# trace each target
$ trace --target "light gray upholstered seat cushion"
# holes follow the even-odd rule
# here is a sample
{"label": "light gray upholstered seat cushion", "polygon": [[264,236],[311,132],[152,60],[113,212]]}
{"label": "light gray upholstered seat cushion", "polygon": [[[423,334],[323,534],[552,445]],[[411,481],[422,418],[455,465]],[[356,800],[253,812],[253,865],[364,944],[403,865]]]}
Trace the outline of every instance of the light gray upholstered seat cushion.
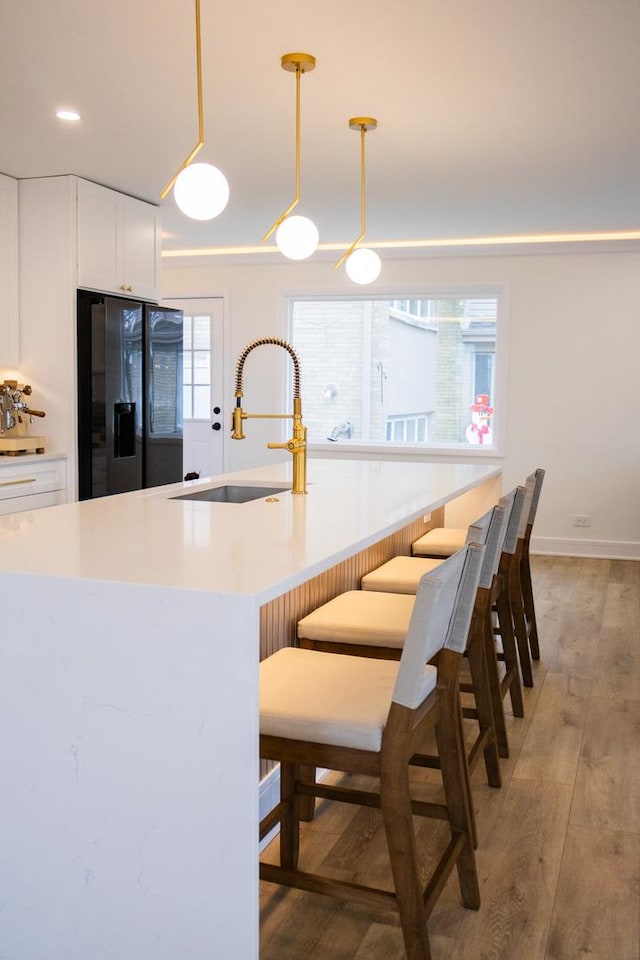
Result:
{"label": "light gray upholstered seat cushion", "polygon": [[[260,663],[260,734],[374,751],[379,751],[398,670],[399,662],[340,655],[296,648],[284,648]],[[422,681],[421,699],[425,699],[436,687],[437,669],[425,664]]]}
{"label": "light gray upholstered seat cushion", "polygon": [[467,528],[457,528],[439,527],[429,531],[412,544],[412,553],[417,556],[434,556],[446,558],[452,555],[464,546],[467,536]]}
{"label": "light gray upholstered seat cushion", "polygon": [[355,590],[344,593],[322,605],[298,622],[298,637],[319,641],[355,643],[382,646],[403,647],[415,602],[415,596]]}
{"label": "light gray upholstered seat cushion", "polygon": [[382,565],[364,576],[361,582],[362,590],[415,595],[420,580],[423,575],[437,568],[443,560],[415,557],[397,556]]}

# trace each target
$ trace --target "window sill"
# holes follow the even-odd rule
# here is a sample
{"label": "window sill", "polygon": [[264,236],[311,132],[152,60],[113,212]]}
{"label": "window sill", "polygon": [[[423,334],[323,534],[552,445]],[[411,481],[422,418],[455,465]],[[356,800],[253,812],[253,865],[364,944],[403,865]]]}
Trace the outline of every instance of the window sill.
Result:
{"label": "window sill", "polygon": [[466,462],[488,462],[502,463],[503,455],[494,445],[483,447],[472,445],[446,446],[398,443],[371,444],[364,442],[339,440],[335,442],[309,442],[308,447],[309,456],[323,458],[401,460],[411,461],[415,460],[428,462],[440,460]]}

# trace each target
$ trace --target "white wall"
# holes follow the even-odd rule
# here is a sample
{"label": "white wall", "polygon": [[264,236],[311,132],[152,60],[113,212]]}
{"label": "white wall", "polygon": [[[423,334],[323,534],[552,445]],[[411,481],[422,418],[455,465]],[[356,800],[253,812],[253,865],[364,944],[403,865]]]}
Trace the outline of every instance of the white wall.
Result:
{"label": "white wall", "polygon": [[[230,412],[233,396],[233,370],[238,353],[254,338],[268,335],[287,336],[285,297],[294,294],[362,294],[362,289],[393,294],[413,291],[424,294],[429,284],[508,283],[510,294],[508,415],[504,470],[505,490],[540,465],[547,473],[535,530],[535,548],[544,552],[640,558],[640,506],[637,487],[640,474],[640,432],[638,428],[638,359],[640,355],[640,254],[632,251],[449,257],[385,261],[381,279],[373,287],[356,289],[329,262],[235,265],[213,258],[186,265],[177,260],[164,260],[163,287],[164,297],[222,295],[227,301],[227,335],[225,349]],[[283,351],[262,349],[251,354],[245,366],[245,410],[273,413],[283,408],[283,387],[287,358]],[[270,460],[279,454],[264,449],[264,442],[275,435],[273,423],[252,421],[247,425],[245,441],[228,443],[227,469],[238,469]],[[592,515],[592,527],[585,529],[572,526],[573,514]]]}

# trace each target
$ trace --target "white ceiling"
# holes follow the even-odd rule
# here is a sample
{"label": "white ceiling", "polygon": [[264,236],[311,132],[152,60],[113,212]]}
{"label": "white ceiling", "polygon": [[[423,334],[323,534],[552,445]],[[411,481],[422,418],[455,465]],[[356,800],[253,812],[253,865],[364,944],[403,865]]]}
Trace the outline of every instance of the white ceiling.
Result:
{"label": "white ceiling", "polygon": [[[231,184],[229,207],[214,222],[196,223],[179,216],[170,197],[164,202],[165,248],[254,245],[293,197],[295,79],[280,68],[280,55],[297,50],[315,54],[318,68],[302,78],[302,198],[298,211],[315,219],[323,241],[351,241],[359,231],[359,137],[346,124],[351,115],[376,116],[380,127],[367,136],[367,236],[371,240],[634,229],[640,228],[640,2],[634,0],[243,0],[202,0],[205,146],[199,157],[221,167]],[[194,0],[0,0],[0,171],[18,178],[74,173],[152,202],[197,140]],[[64,105],[77,106],[84,118],[79,126],[61,125],[53,111]]]}

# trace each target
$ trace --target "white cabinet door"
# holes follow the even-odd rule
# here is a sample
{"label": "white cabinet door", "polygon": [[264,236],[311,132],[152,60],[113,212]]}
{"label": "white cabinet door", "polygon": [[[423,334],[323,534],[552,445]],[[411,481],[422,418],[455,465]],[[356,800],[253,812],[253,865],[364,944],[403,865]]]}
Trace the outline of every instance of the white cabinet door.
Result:
{"label": "white cabinet door", "polygon": [[18,276],[18,236],[17,181],[0,174],[0,367],[17,367],[19,362]]}
{"label": "white cabinet door", "polygon": [[78,180],[78,286],[148,300],[159,300],[160,280],[160,223],[157,209],[153,206],[84,180]]}
{"label": "white cabinet door", "polygon": [[123,197],[122,214],[122,228],[124,272],[124,282],[128,294],[147,300],[158,300],[160,293],[160,251],[161,235],[159,215],[157,209],[151,205],[128,197]]}
{"label": "white cabinet door", "polygon": [[125,293],[122,258],[120,247],[120,226],[122,198],[118,193],[84,180],[78,180],[78,287],[121,293]]}

